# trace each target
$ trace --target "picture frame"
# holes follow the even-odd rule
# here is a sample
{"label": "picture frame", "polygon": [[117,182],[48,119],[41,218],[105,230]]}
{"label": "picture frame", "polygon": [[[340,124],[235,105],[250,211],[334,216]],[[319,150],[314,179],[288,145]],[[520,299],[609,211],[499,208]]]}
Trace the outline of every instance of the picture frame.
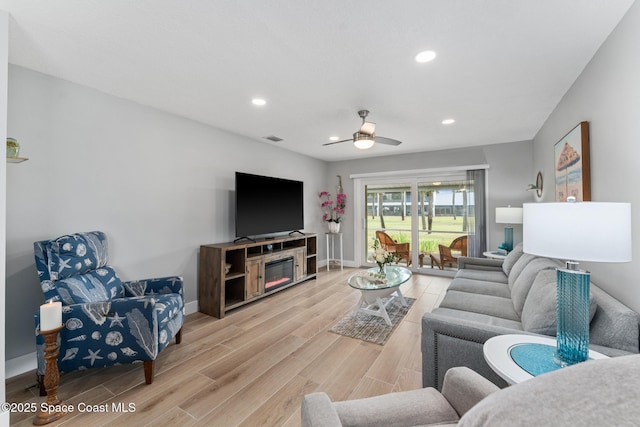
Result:
{"label": "picture frame", "polygon": [[587,121],[582,121],[557,142],[554,146],[555,195],[555,200],[561,202],[567,201],[567,197],[575,197],[576,201],[591,201],[590,186],[590,164],[589,141],[589,127]]}

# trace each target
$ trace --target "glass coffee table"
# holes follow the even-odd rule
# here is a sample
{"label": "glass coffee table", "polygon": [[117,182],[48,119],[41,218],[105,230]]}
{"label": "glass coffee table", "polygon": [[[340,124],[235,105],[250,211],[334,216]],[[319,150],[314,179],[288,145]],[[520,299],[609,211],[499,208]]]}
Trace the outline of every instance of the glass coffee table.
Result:
{"label": "glass coffee table", "polygon": [[371,315],[383,318],[388,325],[392,325],[391,321],[386,310],[387,306],[397,299],[404,308],[407,304],[400,290],[399,286],[408,281],[412,274],[410,270],[404,267],[396,266],[387,266],[385,278],[378,274],[379,269],[376,267],[355,274],[348,278],[348,285],[353,288],[361,291],[361,297],[353,313],[362,312]]}

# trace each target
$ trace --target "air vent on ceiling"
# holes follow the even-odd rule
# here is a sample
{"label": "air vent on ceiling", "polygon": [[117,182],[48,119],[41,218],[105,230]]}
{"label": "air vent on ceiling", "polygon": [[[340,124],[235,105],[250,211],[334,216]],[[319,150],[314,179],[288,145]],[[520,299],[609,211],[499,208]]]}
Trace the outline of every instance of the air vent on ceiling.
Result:
{"label": "air vent on ceiling", "polygon": [[283,140],[283,139],[273,135],[268,136],[262,137],[269,140],[273,142],[279,142]]}

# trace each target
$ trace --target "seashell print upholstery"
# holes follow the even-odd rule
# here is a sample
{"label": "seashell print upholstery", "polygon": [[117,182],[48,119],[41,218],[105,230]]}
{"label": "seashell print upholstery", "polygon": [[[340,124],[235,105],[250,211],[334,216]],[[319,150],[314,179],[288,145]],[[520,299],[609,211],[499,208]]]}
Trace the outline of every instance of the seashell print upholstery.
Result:
{"label": "seashell print upholstery", "polygon": [[[153,381],[153,362],[174,336],[180,344],[184,313],[183,280],[178,276],[122,282],[113,268],[108,265],[108,248],[106,235],[99,230],[62,236],[56,239],[34,242],[34,248],[36,266],[45,300],[61,301],[64,328],[59,333],[60,348],[58,358],[58,367],[61,372],[139,362],[144,362],[145,379],[148,385]],[[43,395],[43,378],[45,369],[44,350],[44,339],[37,333],[40,319],[38,310],[35,317],[38,374]]]}

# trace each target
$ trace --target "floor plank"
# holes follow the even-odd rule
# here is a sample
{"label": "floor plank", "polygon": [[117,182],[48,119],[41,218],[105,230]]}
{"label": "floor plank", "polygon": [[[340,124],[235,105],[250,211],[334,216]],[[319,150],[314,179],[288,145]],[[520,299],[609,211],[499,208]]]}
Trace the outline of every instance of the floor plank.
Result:
{"label": "floor plank", "polygon": [[[146,386],[141,364],[80,371],[62,375],[58,394],[64,402],[98,405],[133,404],[136,412],[80,413],[76,411],[49,425],[78,426],[161,426],[165,425],[196,426],[279,426],[296,427],[300,425],[300,403],[305,394],[320,391],[326,392],[335,401],[419,388],[421,384],[420,328],[422,315],[439,304],[450,281],[446,278],[416,274],[400,288],[404,295],[417,300],[384,346],[364,342],[329,332],[332,325],[353,309],[360,297],[359,291],[350,288],[345,281],[359,269],[344,270],[320,271],[316,280],[308,281],[227,313],[225,319],[217,319],[198,312],[186,317],[181,345],[173,343],[163,351],[156,362],[156,374],[153,384]],[[7,380],[7,401],[40,403],[46,400],[34,388],[35,371]],[[31,426],[33,414],[11,414],[11,426]]]}

